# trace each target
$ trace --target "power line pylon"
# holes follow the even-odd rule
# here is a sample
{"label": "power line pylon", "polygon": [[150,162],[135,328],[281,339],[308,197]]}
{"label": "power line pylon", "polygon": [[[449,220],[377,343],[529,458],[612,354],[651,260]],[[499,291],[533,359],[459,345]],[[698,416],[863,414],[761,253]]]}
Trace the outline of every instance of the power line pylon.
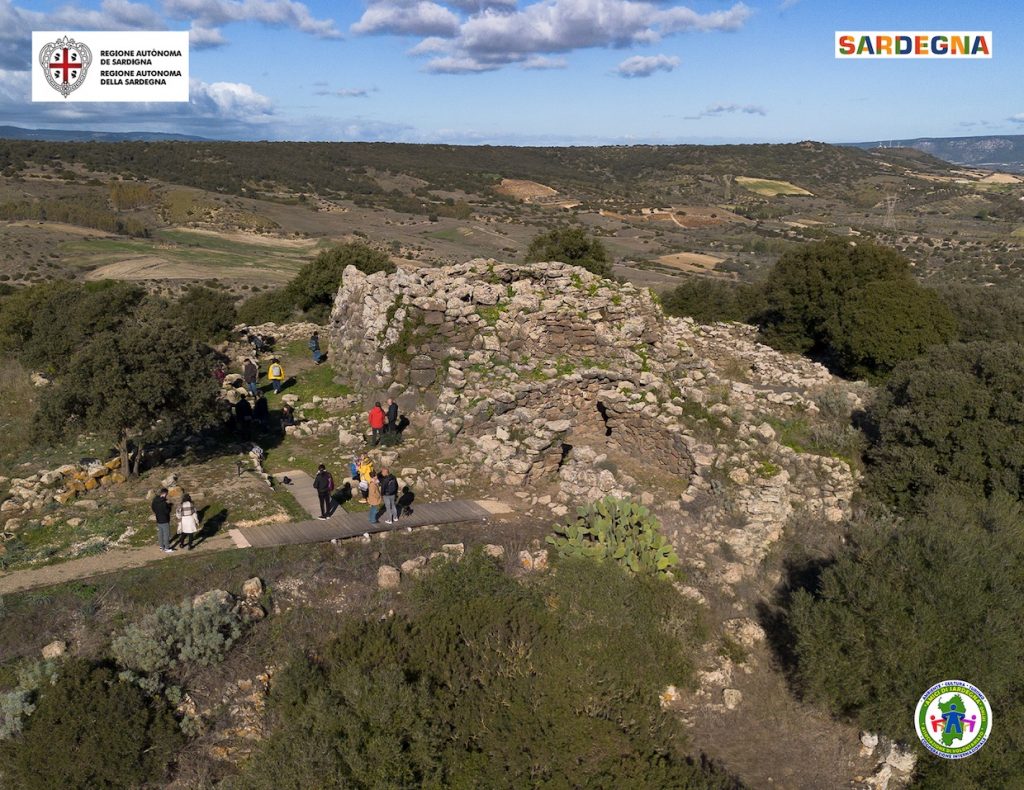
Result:
{"label": "power line pylon", "polygon": [[895,209],[898,199],[896,195],[889,195],[885,197],[886,209],[886,215],[883,224],[883,229],[893,231],[897,230],[895,214]]}

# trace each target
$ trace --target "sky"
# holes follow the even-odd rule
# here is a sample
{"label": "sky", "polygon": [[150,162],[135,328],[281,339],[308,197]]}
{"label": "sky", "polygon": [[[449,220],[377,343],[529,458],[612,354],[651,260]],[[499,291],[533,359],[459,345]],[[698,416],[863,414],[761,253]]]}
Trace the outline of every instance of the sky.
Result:
{"label": "sky", "polygon": [[[560,145],[785,142],[808,140],[843,142],[926,137],[1024,133],[1024,4],[1008,1],[970,4],[961,0],[743,0],[335,0],[0,0],[0,124],[39,128],[174,132],[220,139],[269,140],[351,140],[471,144]],[[190,30],[191,100],[186,104],[30,103],[31,31],[133,30]],[[993,31],[993,58],[986,60],[943,59],[837,60],[833,54],[835,30],[919,32],[925,30]]]}

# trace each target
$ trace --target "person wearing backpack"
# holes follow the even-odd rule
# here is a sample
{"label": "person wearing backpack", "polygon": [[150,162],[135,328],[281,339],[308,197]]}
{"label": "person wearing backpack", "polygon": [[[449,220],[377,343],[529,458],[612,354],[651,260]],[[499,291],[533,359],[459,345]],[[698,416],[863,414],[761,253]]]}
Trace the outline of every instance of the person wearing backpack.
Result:
{"label": "person wearing backpack", "polygon": [[385,509],[385,523],[392,524],[398,521],[399,516],[396,506],[396,498],[398,494],[399,488],[398,480],[390,471],[388,467],[382,467],[380,479],[380,489]]}
{"label": "person wearing backpack", "polygon": [[268,370],[267,377],[271,383],[275,394],[279,394],[285,378],[283,367],[276,357],[272,359]]}
{"label": "person wearing backpack", "polygon": [[308,342],[308,344],[314,363],[318,365],[322,362],[322,353],[320,349],[318,332],[314,331]]}
{"label": "person wearing backpack", "polygon": [[315,478],[314,477],[313,486],[317,491],[321,513],[320,520],[326,520],[330,516],[333,509],[333,502],[332,495],[334,488],[334,481],[331,473],[327,471],[324,464],[320,464]]}

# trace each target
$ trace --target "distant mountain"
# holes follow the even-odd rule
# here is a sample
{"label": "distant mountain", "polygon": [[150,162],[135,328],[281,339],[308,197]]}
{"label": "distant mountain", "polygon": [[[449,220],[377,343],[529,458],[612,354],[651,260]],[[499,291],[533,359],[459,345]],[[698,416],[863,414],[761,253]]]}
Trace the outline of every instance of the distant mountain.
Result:
{"label": "distant mountain", "polygon": [[952,163],[982,168],[1024,172],[1024,135],[999,135],[997,136],[985,136],[907,139],[903,140],[890,140],[845,144],[850,146],[866,149],[877,148],[904,147],[916,149]]}
{"label": "distant mountain", "polygon": [[93,141],[104,142],[143,141],[209,141],[208,138],[179,134],[140,131],[124,132],[109,132],[82,130],[32,129],[9,126],[0,126],[0,139],[49,141],[54,142],[88,142]]}

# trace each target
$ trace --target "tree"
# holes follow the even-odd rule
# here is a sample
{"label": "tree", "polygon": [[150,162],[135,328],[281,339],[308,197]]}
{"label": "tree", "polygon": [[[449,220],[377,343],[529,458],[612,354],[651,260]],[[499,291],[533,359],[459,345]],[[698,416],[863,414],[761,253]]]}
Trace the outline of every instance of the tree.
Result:
{"label": "tree", "polygon": [[840,304],[839,312],[827,323],[826,331],[836,367],[847,375],[876,380],[886,377],[898,363],[917,357],[930,346],[946,344],[955,338],[956,326],[950,311],[935,292],[917,285],[913,280],[880,280],[869,283],[847,294]]}
{"label": "tree", "polygon": [[352,242],[321,251],[313,261],[302,267],[287,287],[287,293],[295,305],[319,322],[325,319],[329,313],[340,286],[344,269],[350,264],[366,274],[380,272],[393,273],[396,268],[387,255],[360,242]]}
{"label": "tree", "polygon": [[206,342],[226,339],[237,322],[237,314],[234,297],[222,290],[216,290],[200,285],[191,285],[170,306],[167,311],[168,318],[175,323],[186,328],[195,339]]}
{"label": "tree", "polygon": [[22,734],[0,744],[0,769],[6,786],[37,790],[49,790],[56,787],[94,790],[138,787],[162,778],[182,739],[173,717],[163,704],[150,698],[138,687],[118,680],[114,672],[106,667],[94,667],[82,660],[71,660],[63,668],[55,685],[42,687],[37,708],[27,720]]}
{"label": "tree", "polygon": [[691,317],[699,323],[728,322],[756,323],[758,317],[764,308],[762,289],[758,285],[691,276],[684,283],[661,295],[661,303],[667,315]]}
{"label": "tree", "polygon": [[922,352],[928,346],[949,342],[955,335],[955,320],[941,299],[912,279],[908,261],[890,248],[832,239],[783,254],[765,282],[766,309],[759,320],[765,341],[783,351],[795,351],[817,357],[841,375],[878,379],[888,374],[895,365]]}
{"label": "tree", "polygon": [[981,689],[998,709],[998,722],[988,743],[968,760],[951,761],[922,758],[918,764],[922,787],[1019,787],[1024,781],[1024,678],[1019,661],[1024,652],[1024,633],[1019,626],[1024,614],[1024,600],[1019,591],[1024,578],[1024,515],[1020,504],[1002,493],[989,501],[937,492],[926,511],[904,522],[888,517],[862,517],[853,524],[851,545],[822,574],[816,589],[797,592],[788,613],[793,635],[799,685],[809,698],[825,704],[836,714],[854,717],[861,727],[916,745],[912,714],[920,694],[942,679],[966,678]]}
{"label": "tree", "polygon": [[1000,490],[1018,498],[1024,494],[1024,348],[1019,344],[971,343],[934,348],[922,356],[897,367],[867,413],[872,440],[867,453],[869,487],[887,502],[909,510],[926,504],[932,493],[947,482],[974,496],[988,496]]}
{"label": "tree", "polygon": [[601,277],[609,278],[612,274],[612,266],[607,250],[600,240],[592,238],[579,226],[557,228],[537,236],[533,239],[526,253],[526,262],[559,261],[568,264],[579,266]]}
{"label": "tree", "polygon": [[204,428],[214,423],[220,415],[217,381],[209,374],[215,361],[209,348],[195,339],[187,330],[166,318],[145,320],[137,319],[118,331],[109,331],[92,338],[74,355],[66,373],[44,393],[35,424],[42,435],[55,438],[68,429],[105,432],[111,435],[121,456],[123,469],[132,474],[139,473],[145,443]]}
{"label": "tree", "polygon": [[762,324],[763,335],[775,348],[802,353],[824,353],[829,346],[828,325],[836,319],[848,294],[866,283],[882,280],[907,281],[910,277],[909,262],[893,250],[867,243],[853,244],[839,238],[805,245],[784,254],[769,273],[765,283],[766,312]]}

